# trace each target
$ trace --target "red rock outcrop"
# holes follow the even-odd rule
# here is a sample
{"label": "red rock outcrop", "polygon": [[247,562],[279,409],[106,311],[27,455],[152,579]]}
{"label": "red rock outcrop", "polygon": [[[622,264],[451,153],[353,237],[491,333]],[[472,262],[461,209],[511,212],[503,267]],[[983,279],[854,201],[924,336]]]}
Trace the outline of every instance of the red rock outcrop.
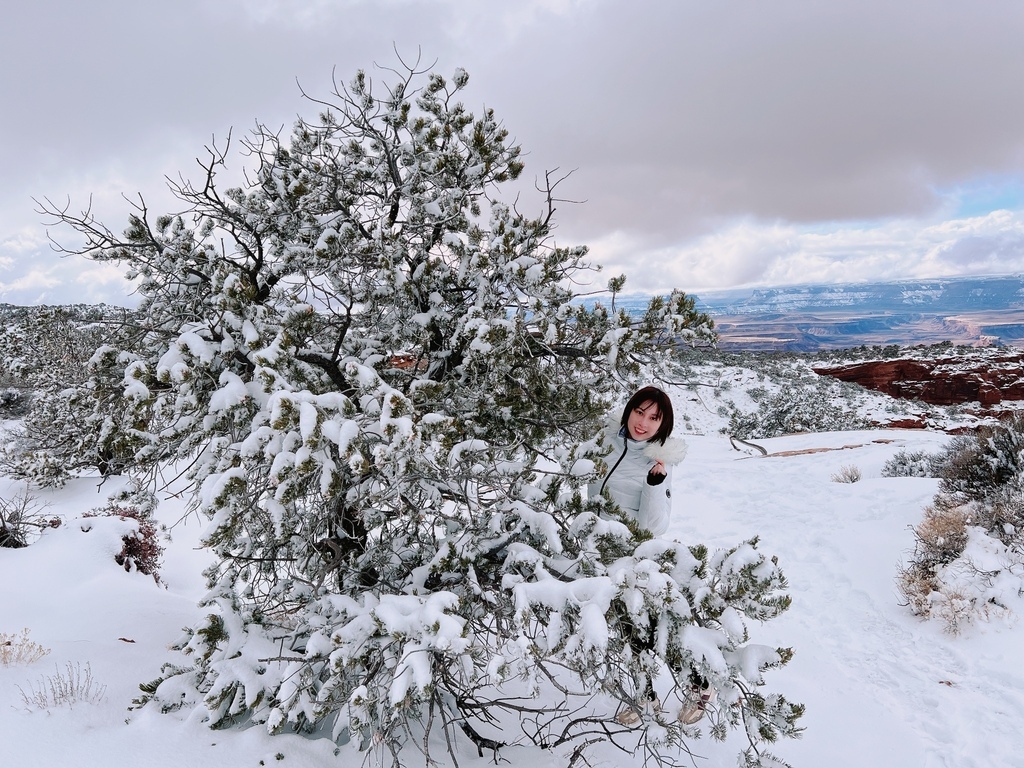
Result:
{"label": "red rock outcrop", "polygon": [[830,367],[814,368],[816,373],[855,383],[870,389],[883,392],[895,398],[920,400],[929,404],[946,405],[977,402],[984,408],[991,408],[1004,401],[1024,401],[1024,354],[1017,353],[977,357],[954,357],[931,360],[907,359],[880,360]]}

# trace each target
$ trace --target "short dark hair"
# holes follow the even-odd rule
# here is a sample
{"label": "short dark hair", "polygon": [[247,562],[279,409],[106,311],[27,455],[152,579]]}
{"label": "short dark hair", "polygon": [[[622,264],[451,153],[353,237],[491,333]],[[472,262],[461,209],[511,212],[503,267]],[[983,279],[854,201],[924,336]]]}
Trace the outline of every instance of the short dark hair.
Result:
{"label": "short dark hair", "polygon": [[622,427],[626,427],[629,415],[635,409],[648,402],[653,402],[658,408],[661,415],[661,421],[658,430],[651,441],[657,441],[663,445],[674,429],[674,418],[671,400],[665,392],[657,387],[651,386],[645,386],[633,394],[624,407],[620,423]]}

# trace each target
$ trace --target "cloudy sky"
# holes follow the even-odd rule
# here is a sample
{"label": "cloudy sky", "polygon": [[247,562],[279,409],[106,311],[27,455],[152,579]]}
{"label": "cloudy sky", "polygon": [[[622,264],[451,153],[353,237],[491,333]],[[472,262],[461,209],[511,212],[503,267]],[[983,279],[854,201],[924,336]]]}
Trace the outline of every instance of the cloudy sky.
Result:
{"label": "cloudy sky", "polygon": [[625,271],[632,291],[652,292],[677,287],[693,292],[735,287],[1024,272],[1024,4],[1016,0],[745,0],[94,0],[33,0],[5,10],[0,38],[0,301],[22,304],[103,301],[133,303],[118,268],[53,256],[33,197],[89,205],[114,229],[122,229],[129,207],[121,196],[141,193],[156,207],[167,206],[163,177],[194,174],[195,159],[211,139],[247,130],[256,120],[287,128],[298,114],[315,115],[298,90],[326,96],[333,72],[346,82],[357,69],[396,65],[396,53],[433,62],[443,75],[463,66],[471,75],[464,101],[475,110],[491,106],[526,152],[529,179],[555,168],[575,171],[562,187],[565,196],[584,202],[559,208],[559,243],[587,245],[608,276]]}

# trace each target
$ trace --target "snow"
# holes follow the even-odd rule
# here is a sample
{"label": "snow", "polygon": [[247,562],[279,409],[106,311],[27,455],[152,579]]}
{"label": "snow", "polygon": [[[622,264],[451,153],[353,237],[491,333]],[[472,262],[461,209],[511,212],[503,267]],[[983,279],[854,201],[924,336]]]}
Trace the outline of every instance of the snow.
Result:
{"label": "snow", "polygon": [[[882,478],[881,467],[896,451],[938,450],[949,438],[940,432],[892,430],[803,434],[758,441],[774,456],[754,456],[732,449],[727,438],[712,431],[676,427],[692,449],[673,477],[674,515],[667,537],[723,550],[758,535],[760,552],[776,556],[791,585],[792,609],[765,625],[748,622],[752,642],[742,651],[752,676],[780,645],[796,652],[788,667],[766,672],[767,688],[806,705],[804,738],[772,745],[771,751],[797,768],[907,768],[979,768],[1024,766],[1024,645],[1020,617],[1024,608],[1011,583],[995,582],[1006,607],[950,635],[939,621],[922,621],[900,604],[894,576],[914,546],[911,529],[938,488],[931,478]],[[211,731],[188,712],[128,711],[139,684],[156,678],[163,663],[181,659],[167,647],[207,611],[196,606],[204,591],[201,573],[210,556],[197,545],[207,522],[188,516],[172,527],[159,583],[138,572],[127,573],[112,560],[119,538],[131,523],[109,518],[81,519],[81,514],[102,505],[117,483],[83,477],[58,490],[32,491],[66,522],[25,549],[0,551],[0,633],[15,634],[24,629],[51,653],[30,665],[0,666],[0,732],[4,766],[102,768],[123,763],[158,768],[245,766],[391,765],[389,754],[336,746],[327,736],[269,735],[263,726]],[[68,665],[89,666],[97,684],[107,686],[103,700],[41,710],[26,707],[21,694]],[[690,741],[696,767],[735,766],[743,734],[734,734],[724,745],[705,738]],[[568,751],[539,751],[521,741],[500,751],[510,768],[566,766]],[[599,749],[589,755],[594,766],[640,766],[644,756]],[[376,618],[400,632],[411,613],[397,602],[376,608]],[[979,565],[1001,561],[997,546],[972,532],[971,552]],[[402,686],[422,686],[421,649],[409,646]],[[170,495],[158,507],[158,520],[171,526],[183,516],[185,499]],[[458,741],[460,767],[493,765],[465,739]],[[461,642],[459,627],[440,624],[445,615],[439,604],[437,643]],[[864,478],[856,483],[835,483],[830,478],[846,465],[857,465]],[[694,631],[692,645],[709,658],[720,652],[713,641]],[[0,478],[0,495],[9,499],[23,488]],[[585,593],[579,584],[573,597],[585,607],[602,592]],[[594,637],[600,639],[601,612],[593,610]],[[673,392],[678,409],[686,407],[685,393]],[[742,623],[731,617],[729,631],[742,631]],[[513,742],[517,734],[486,733]],[[480,446],[461,445],[453,456]]]}

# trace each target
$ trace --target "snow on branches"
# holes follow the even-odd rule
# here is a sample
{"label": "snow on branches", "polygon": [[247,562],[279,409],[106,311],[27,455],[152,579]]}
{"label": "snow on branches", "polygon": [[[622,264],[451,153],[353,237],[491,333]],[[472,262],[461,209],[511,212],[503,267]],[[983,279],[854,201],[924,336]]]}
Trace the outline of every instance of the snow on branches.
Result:
{"label": "snow on branches", "polygon": [[[687,687],[692,674],[710,679],[733,708],[722,716],[762,740],[793,733],[798,708],[757,695],[762,670],[785,662],[788,653],[747,644],[745,619],[766,620],[785,608],[782,574],[749,543],[722,557],[657,541],[612,519],[617,512],[580,491],[600,465],[597,431],[618,386],[657,358],[661,345],[712,338],[712,325],[682,292],[655,301],[642,318],[574,301],[574,288],[591,268],[584,249],[551,242],[557,183],[546,177],[541,214],[530,218],[498,197],[499,186],[522,173],[521,151],[489,109],[476,118],[458,99],[469,78],[408,70],[379,86],[363,72],[318,104],[318,119],[298,121],[287,139],[260,125],[242,144],[251,164],[244,187],[221,189],[229,148],[210,148],[200,183],[171,184],[186,212],[153,218],[140,199],[124,235],[50,205],[48,213],[86,236],[82,256],[124,263],[142,295],[141,324],[119,376],[137,474],[173,461],[194,484],[196,504],[212,519],[205,541],[217,557],[208,573],[207,618],[178,643],[190,665],[170,665],[143,698],[164,708],[192,707],[216,728],[240,722],[311,731],[327,727],[339,742],[388,748],[396,758],[414,742],[425,752],[476,731],[470,723],[509,722],[543,745],[583,739],[636,695],[636,673]],[[684,727],[674,721],[615,731],[625,738],[660,728],[679,744]],[[531,704],[521,697],[539,685],[556,698],[550,705]],[[589,712],[582,720],[569,717],[569,702]]]}

